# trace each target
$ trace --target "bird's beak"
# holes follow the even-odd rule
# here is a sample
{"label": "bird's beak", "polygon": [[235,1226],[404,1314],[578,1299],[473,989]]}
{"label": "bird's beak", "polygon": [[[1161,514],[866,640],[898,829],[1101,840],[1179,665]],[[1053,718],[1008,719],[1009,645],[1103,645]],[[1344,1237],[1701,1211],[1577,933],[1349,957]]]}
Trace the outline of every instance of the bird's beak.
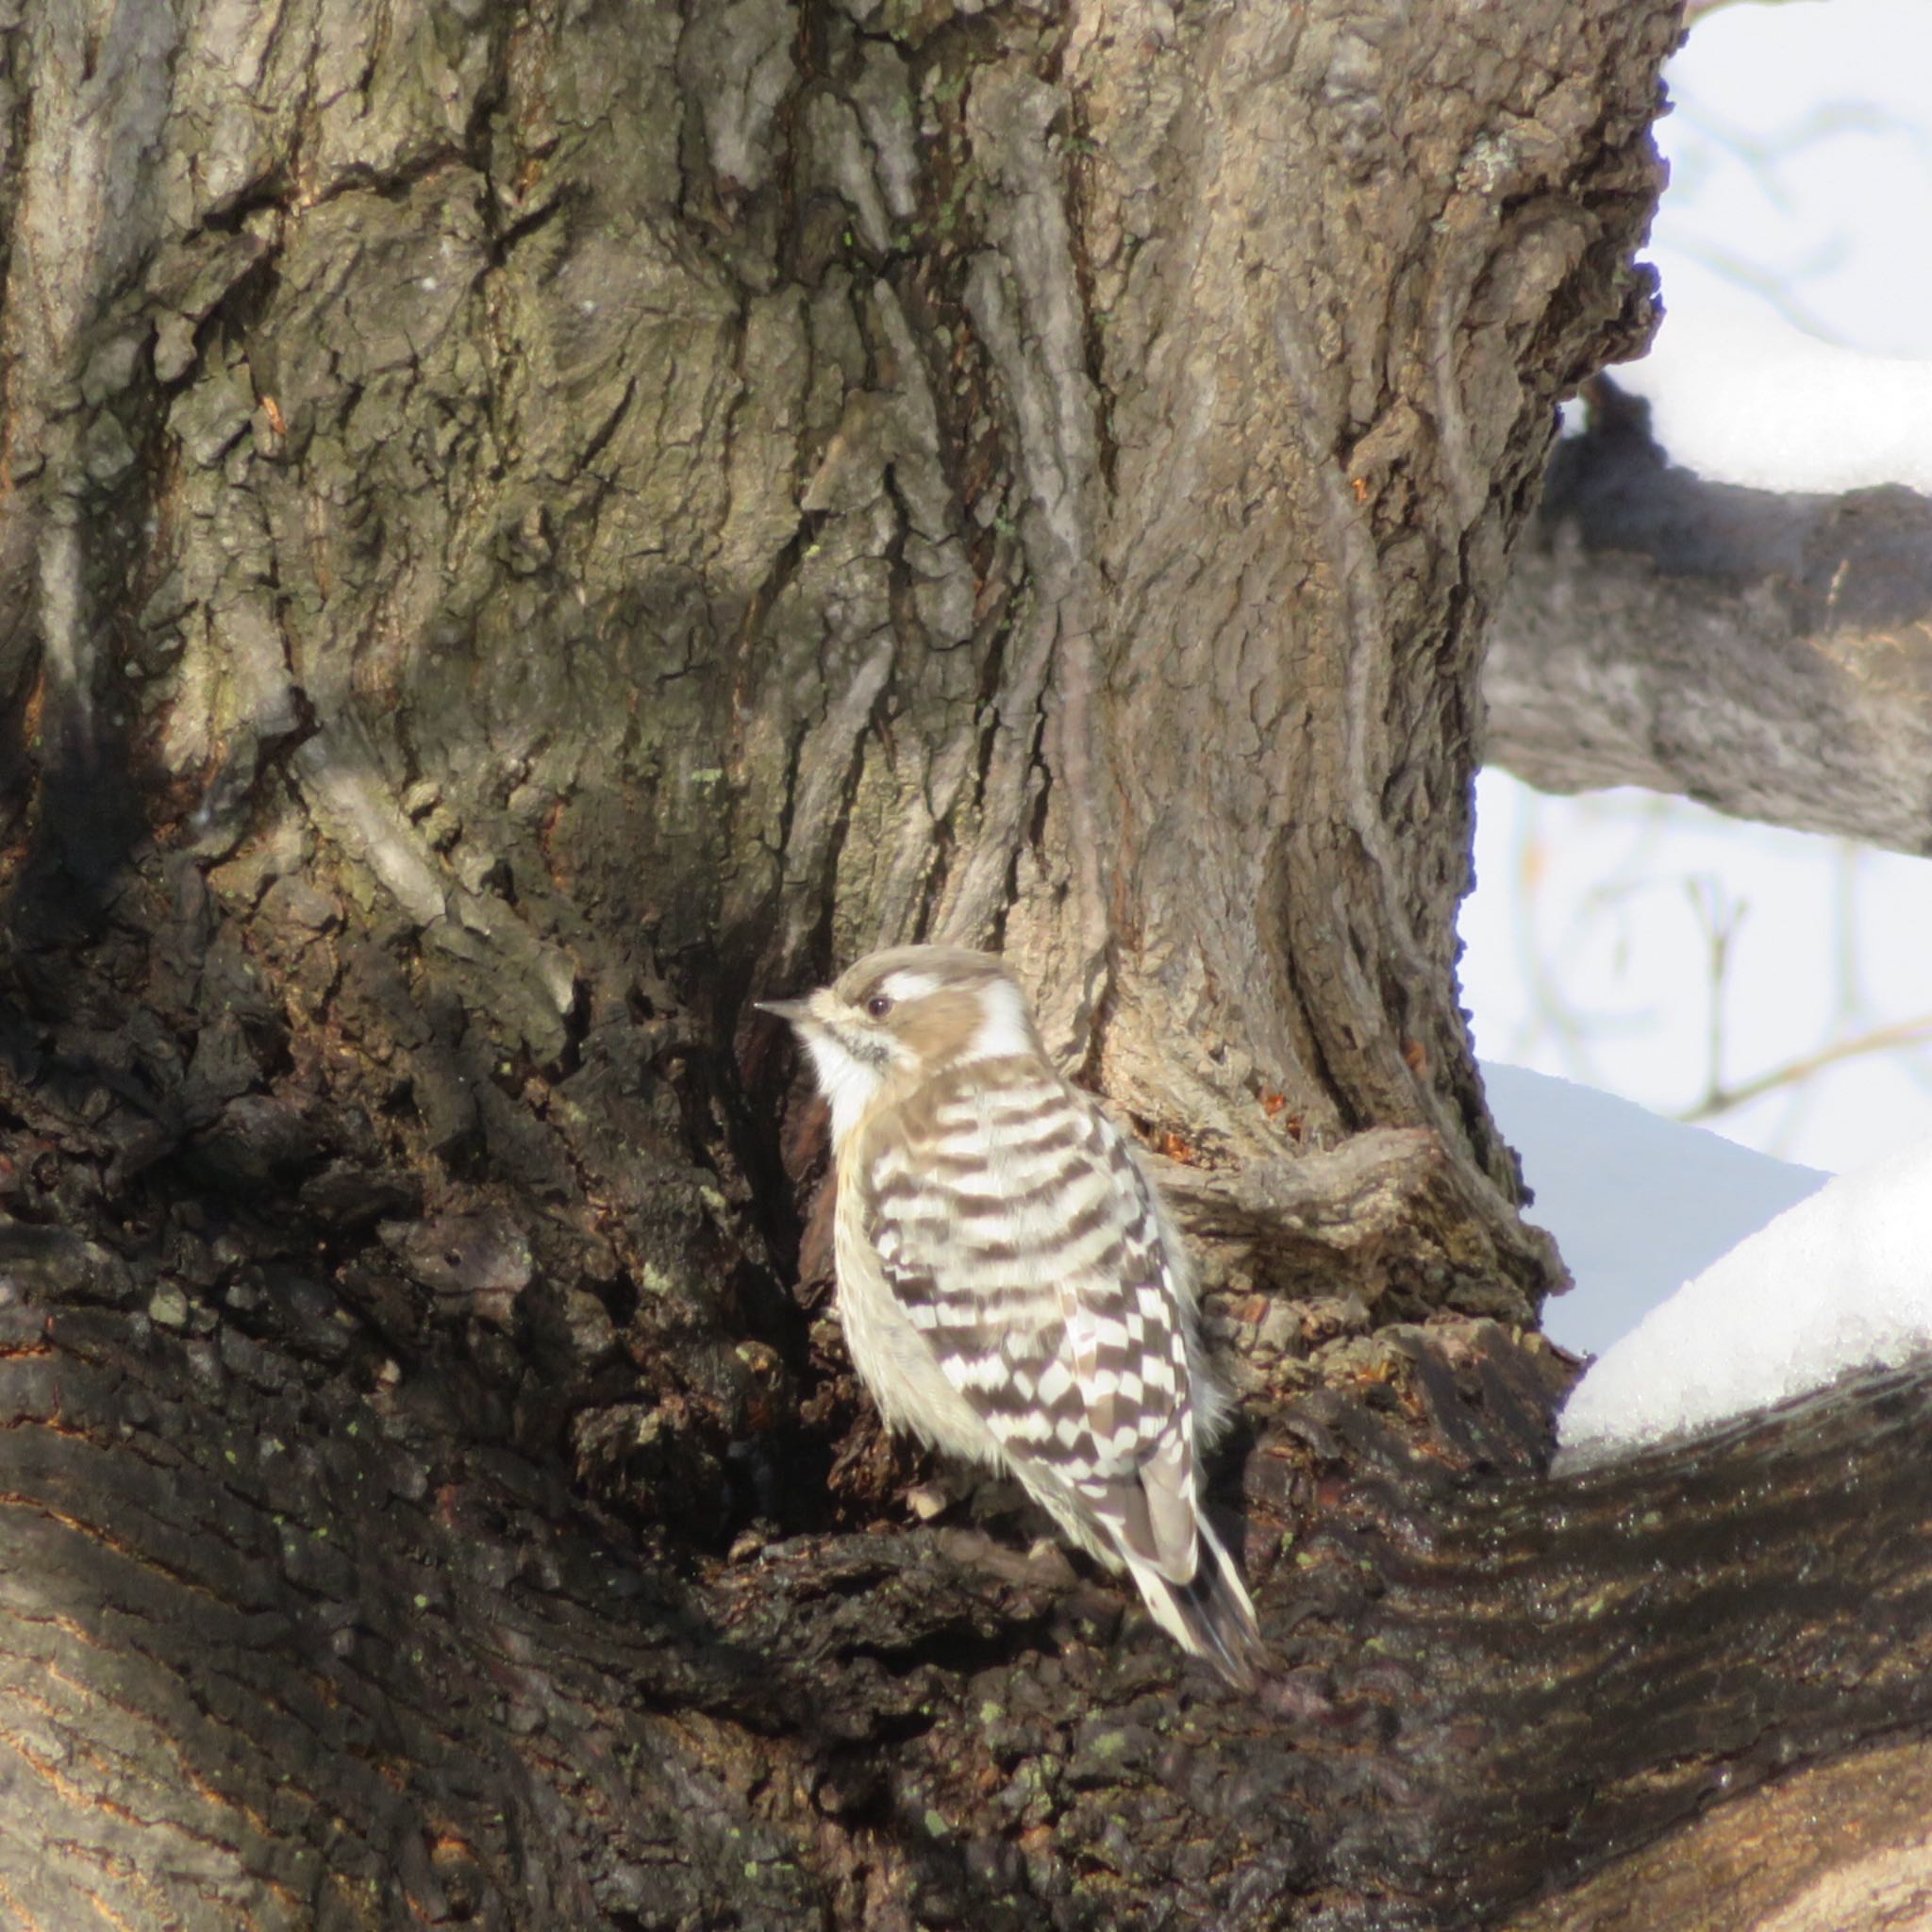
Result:
{"label": "bird's beak", "polygon": [[771,1014],[795,1026],[807,1021],[811,1017],[809,1001],[801,999],[791,1000],[757,1001],[753,1003],[758,1010]]}

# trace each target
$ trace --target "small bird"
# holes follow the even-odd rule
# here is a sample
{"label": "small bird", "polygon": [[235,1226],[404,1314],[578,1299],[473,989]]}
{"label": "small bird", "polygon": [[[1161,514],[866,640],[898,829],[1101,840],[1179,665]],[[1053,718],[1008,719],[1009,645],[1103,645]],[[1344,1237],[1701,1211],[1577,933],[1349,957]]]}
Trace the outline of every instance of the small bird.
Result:
{"label": "small bird", "polygon": [[1196,1470],[1224,1406],[1199,1357],[1195,1300],[1184,1250],[1129,1142],[1091,1096],[1069,1083],[1047,1060],[1023,991],[998,958],[960,948],[921,944],[874,953],[806,999],[759,1003],[797,1030],[829,1105],[836,1170],[835,1255],[839,1309],[853,1361],[889,1424],[955,1455],[1014,1475],[1071,1538],[1112,1569],[1126,1569],[1163,1628],[1239,1686],[1253,1685],[1262,1650],[1254,1610],[1239,1571],[1202,1512]]}

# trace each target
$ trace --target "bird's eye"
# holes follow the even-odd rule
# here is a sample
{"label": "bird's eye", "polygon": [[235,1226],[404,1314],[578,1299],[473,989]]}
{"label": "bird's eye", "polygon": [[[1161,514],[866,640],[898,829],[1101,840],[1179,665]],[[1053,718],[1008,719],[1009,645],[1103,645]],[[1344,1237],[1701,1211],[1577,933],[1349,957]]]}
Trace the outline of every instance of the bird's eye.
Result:
{"label": "bird's eye", "polygon": [[874,1019],[881,1019],[892,1009],[893,1001],[888,996],[879,992],[866,1002],[866,1011]]}

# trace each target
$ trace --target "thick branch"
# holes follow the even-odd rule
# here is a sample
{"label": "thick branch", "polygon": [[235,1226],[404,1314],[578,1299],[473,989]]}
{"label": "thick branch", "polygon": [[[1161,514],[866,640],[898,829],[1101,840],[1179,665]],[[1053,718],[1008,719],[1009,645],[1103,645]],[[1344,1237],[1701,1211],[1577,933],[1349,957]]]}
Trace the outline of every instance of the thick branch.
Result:
{"label": "thick branch", "polygon": [[[1009,1931],[1165,1925],[1470,1926],[1860,1737],[1917,1743],[1932,1723],[1922,1447],[1932,1376],[1894,1373],[1626,1470],[1551,1483],[1536,1468],[1562,1364],[1485,1322],[1361,1337],[1350,1386],[1257,1391],[1241,1479],[1244,1552],[1283,1674],[1258,1699],[1233,1698],[1176,1655],[1112,1589],[943,1531],[737,1537],[728,1554],[622,1549],[521,1451],[466,1439],[491,1397],[457,1361],[389,1366],[364,1392],[316,1378],[317,1354],[345,1345],[299,1268],[258,1304],[171,1314],[150,1267],[55,1229],[15,1228],[0,1252],[13,1300],[0,1314],[0,1408],[9,1439],[0,1531],[0,1734],[19,1762],[8,1883],[43,1924],[71,1923],[84,1899],[136,1925],[246,1899],[254,1924],[369,1926],[465,1916],[490,1925],[686,1924],[730,1897],[759,1925],[966,1924]],[[62,1769],[77,1735],[116,1751],[115,1805],[88,1806]],[[1667,1858],[1641,1878],[1661,1906],[1684,1874]],[[51,1862],[25,1856],[23,1832],[63,1848]],[[1663,1908],[1625,1923],[1682,1925]]]}
{"label": "thick branch", "polygon": [[[1389,1613],[1414,1627],[1381,1647],[1429,1657],[1446,1692],[1444,1734],[1424,1753],[1458,1791],[1461,1825],[1485,1837],[1484,1869],[1470,1879],[1487,1903],[1521,1883],[1525,1898],[1616,1851],[1649,1844],[1714,1807],[1874,1740],[1908,1743],[1923,1780],[1932,1712],[1925,1674],[1932,1582],[1919,1458],[1932,1379],[1924,1364],[1859,1377],[1708,1440],[1578,1478],[1474,1492],[1471,1515],[1437,1522],[1421,1558],[1393,1580]],[[1749,1812],[1740,1834],[1688,1835],[1614,1890],[1623,1917],[1550,1909],[1541,1926],[1757,1927],[1769,1920],[1724,1908],[1738,1890],[1725,1853],[1750,1839]],[[1779,1852],[1757,1902],[1793,1899],[1834,1869],[1866,1863],[1899,1831],[1887,1805],[1875,1804]],[[1686,1917],[1672,1902],[1701,1890],[1699,1912]],[[1839,1924],[1878,1923],[1853,1913]]]}
{"label": "thick branch", "polygon": [[1647,407],[1598,380],[1591,433],[1559,446],[1549,472],[1539,525],[1520,549],[1514,583],[1498,619],[1485,673],[1489,759],[1544,791],[1569,791],[1627,783],[1692,797],[1739,817],[1856,838],[1920,855],[1932,851],[1932,502],[1902,487],[1798,497],[1707,483],[1670,463],[1648,433]]}

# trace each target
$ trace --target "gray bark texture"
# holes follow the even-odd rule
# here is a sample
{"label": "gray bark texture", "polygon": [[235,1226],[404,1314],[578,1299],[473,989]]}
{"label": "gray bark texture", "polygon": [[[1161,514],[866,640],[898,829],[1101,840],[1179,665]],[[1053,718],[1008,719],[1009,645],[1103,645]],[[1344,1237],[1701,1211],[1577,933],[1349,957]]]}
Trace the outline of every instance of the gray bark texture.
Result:
{"label": "gray bark texture", "polygon": [[1589,432],[1557,447],[1536,524],[1520,546],[1485,662],[1486,757],[1545,791],[1573,791],[1625,784],[1694,798],[1736,816],[1932,856],[1932,501],[1898,485],[1831,495],[1786,495],[1708,482],[1674,464],[1649,433],[1647,406],[1600,376],[1591,382]]}
{"label": "gray bark texture", "polygon": [[[1716,1796],[1925,1729],[1922,1389],[1856,1389],[1733,1443],[1560,1487],[1540,1474],[1568,1365],[1533,1330],[1559,1272],[1481,1102],[1453,980],[1486,628],[1544,471],[1557,397],[1645,336],[1652,292],[1631,261],[1660,180],[1648,131],[1675,15],[1661,0],[1039,6],[919,0],[0,0],[0,1917],[70,1927],[1440,1927],[1556,1909],[1613,1857],[1657,1855],[1681,1890],[1690,1821]],[[1245,1702],[1183,1662],[1108,1581],[1024,1549],[1036,1524],[996,1489],[949,1507],[855,1389],[827,1295],[822,1118],[751,995],[794,991],[875,943],[932,935],[1003,947],[1037,994],[1054,1051],[1121,1110],[1174,1187],[1241,1407],[1218,1489],[1281,1670]],[[1840,1862],[1893,1857],[1905,1825],[1869,1807]]]}

